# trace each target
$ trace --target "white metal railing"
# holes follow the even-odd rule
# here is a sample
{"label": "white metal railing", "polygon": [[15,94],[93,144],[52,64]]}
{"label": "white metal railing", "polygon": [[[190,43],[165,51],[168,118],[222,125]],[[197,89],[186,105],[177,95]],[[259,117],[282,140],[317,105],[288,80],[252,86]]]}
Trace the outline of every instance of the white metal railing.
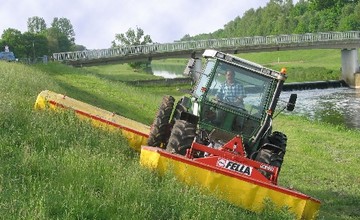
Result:
{"label": "white metal railing", "polygon": [[360,40],[360,31],[349,31],[347,32],[327,32],[299,34],[286,35],[266,36],[243,37],[239,38],[233,38],[213,39],[193,41],[183,41],[171,43],[157,44],[143,45],[120,47],[105,49],[89,50],[69,52],[55,53],[53,55],[53,59],[57,61],[81,61],[105,58],[118,57],[122,57],[130,55],[142,55],[158,53],[192,50],[196,50],[213,48],[236,47],[277,45],[286,44],[296,44],[335,41]]}

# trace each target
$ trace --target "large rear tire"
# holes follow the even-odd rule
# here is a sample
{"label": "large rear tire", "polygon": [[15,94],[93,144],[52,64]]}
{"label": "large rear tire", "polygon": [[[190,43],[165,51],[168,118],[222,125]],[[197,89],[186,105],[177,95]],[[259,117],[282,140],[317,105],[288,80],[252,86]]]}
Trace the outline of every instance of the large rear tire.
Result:
{"label": "large rear tire", "polygon": [[196,125],[191,123],[184,120],[176,120],[171,133],[168,144],[167,145],[166,150],[171,153],[177,153],[175,154],[185,155],[187,150],[191,147],[192,143],[194,140],[196,133]]}
{"label": "large rear tire", "polygon": [[148,146],[161,147],[165,147],[167,143],[169,136],[170,136],[171,126],[169,122],[172,112],[175,100],[172,96],[164,96],[162,102],[156,115],[153,123],[151,127],[149,137],[147,143]]}
{"label": "large rear tire", "polygon": [[[263,146],[262,146],[255,159],[257,161],[278,167],[280,173],[280,169],[283,162],[284,157],[286,150],[287,143],[287,139],[286,135],[280,132],[276,131],[269,135],[266,142]],[[270,176],[270,174],[264,171],[263,173],[268,179]],[[270,143],[271,144],[266,144],[266,143]]]}

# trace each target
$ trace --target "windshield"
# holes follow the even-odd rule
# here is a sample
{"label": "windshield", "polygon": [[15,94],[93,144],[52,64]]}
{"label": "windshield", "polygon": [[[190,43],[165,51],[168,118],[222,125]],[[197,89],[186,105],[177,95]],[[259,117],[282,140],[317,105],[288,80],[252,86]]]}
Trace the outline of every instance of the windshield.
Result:
{"label": "windshield", "polygon": [[249,114],[254,116],[260,118],[266,109],[268,109],[269,99],[268,95],[272,80],[271,78],[259,74],[255,74],[246,69],[238,67],[225,63],[220,63],[215,70],[215,74],[207,95],[207,99],[212,102],[215,102],[223,106],[232,108],[236,111],[241,110],[245,111]]}
{"label": "windshield", "polygon": [[[204,94],[202,109],[201,108],[200,119],[204,126],[209,128],[210,131],[213,128],[218,128],[237,133],[241,133],[246,139],[255,134],[260,127],[262,119],[264,119],[272,97],[272,87],[273,79],[259,73],[255,73],[247,69],[220,61],[215,65],[211,65],[211,74],[203,75],[196,90],[198,94]],[[212,78],[212,80],[207,81]]]}

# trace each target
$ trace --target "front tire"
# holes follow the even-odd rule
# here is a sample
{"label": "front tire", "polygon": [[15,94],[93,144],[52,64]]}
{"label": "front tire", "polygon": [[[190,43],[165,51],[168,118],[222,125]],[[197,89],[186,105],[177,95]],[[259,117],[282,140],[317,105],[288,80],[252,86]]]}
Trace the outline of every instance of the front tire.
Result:
{"label": "front tire", "polygon": [[170,135],[171,126],[169,122],[172,112],[175,100],[172,96],[164,96],[162,102],[156,115],[153,123],[151,127],[149,137],[147,141],[147,145],[150,146],[158,147],[162,147],[166,146],[168,139]]}
{"label": "front tire", "polygon": [[[284,157],[286,150],[287,143],[287,139],[286,135],[280,132],[276,131],[269,135],[267,139],[267,143],[266,143],[262,146],[255,159],[257,161],[271,165],[279,168],[279,173],[283,162]],[[268,179],[270,176],[270,174],[264,171],[262,172]],[[269,143],[271,144],[266,144]]]}
{"label": "front tire", "polygon": [[166,149],[168,152],[183,155],[187,154],[186,153],[187,149],[190,149],[191,146],[196,134],[196,125],[191,123],[184,120],[176,120],[171,133]]}

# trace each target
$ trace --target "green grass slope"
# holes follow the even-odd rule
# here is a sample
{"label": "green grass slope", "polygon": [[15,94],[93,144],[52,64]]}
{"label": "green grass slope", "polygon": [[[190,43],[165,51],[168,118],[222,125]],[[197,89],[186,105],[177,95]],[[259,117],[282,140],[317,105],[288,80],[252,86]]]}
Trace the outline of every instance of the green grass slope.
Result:
{"label": "green grass slope", "polygon": [[[153,77],[140,73],[133,73],[124,65],[79,69],[52,63],[47,65],[29,66],[13,63],[0,63],[0,128],[0,212],[3,219],[73,219],[77,218],[102,219],[286,219],[294,219],[285,211],[274,211],[271,206],[262,213],[252,213],[216,199],[203,190],[181,184],[170,175],[161,177],[139,165],[139,155],[131,150],[124,139],[116,133],[106,132],[92,127],[86,122],[77,120],[72,113],[55,113],[51,111],[34,111],[33,107],[37,94],[46,89],[60,93],[142,122],[150,125],[164,93],[180,97],[190,85],[142,87],[132,87],[120,81],[124,79]],[[280,185],[296,189],[323,201],[318,219],[359,219],[360,193],[359,189],[360,181],[358,173],[360,166],[358,143],[360,132],[330,125],[311,122],[303,118],[282,115],[275,119],[275,129],[285,132],[288,137],[288,147],[279,180]]]}

